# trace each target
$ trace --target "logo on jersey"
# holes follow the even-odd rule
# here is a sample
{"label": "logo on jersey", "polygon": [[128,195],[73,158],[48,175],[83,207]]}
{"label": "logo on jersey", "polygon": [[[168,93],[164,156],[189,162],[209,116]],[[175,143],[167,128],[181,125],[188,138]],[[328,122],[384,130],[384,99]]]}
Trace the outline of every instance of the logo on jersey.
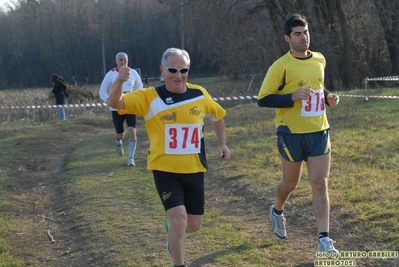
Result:
{"label": "logo on jersey", "polygon": [[173,98],[171,97],[167,97],[165,100],[166,104],[170,104],[174,103]]}
{"label": "logo on jersey", "polygon": [[177,116],[176,112],[171,113],[173,114],[166,114],[162,116],[161,117],[161,121],[168,121],[175,122],[177,120]]}
{"label": "logo on jersey", "polygon": [[200,115],[202,111],[198,110],[196,105],[195,107],[194,105],[194,107],[190,109],[190,115],[196,116],[200,116]]}
{"label": "logo on jersey", "polygon": [[298,83],[298,88],[304,88],[306,83],[302,80]]}

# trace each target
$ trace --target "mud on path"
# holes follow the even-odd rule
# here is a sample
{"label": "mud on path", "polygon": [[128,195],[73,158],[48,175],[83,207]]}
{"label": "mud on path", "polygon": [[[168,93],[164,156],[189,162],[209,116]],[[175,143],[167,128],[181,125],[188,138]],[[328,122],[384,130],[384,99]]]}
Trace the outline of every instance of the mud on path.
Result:
{"label": "mud on path", "polygon": [[12,232],[6,238],[11,246],[13,255],[22,261],[22,266],[52,266],[56,267],[71,266],[103,266],[101,263],[102,259],[91,258],[88,245],[84,239],[71,209],[79,200],[67,195],[63,187],[63,182],[61,178],[65,160],[85,136],[109,131],[110,124],[97,123],[93,120],[82,122],[78,127],[74,126],[69,128],[57,123],[47,132],[42,133],[37,137],[34,133],[31,138],[20,139],[15,143],[6,145],[21,152],[18,156],[12,156],[2,159],[2,166],[8,170],[8,176],[12,177],[16,185],[5,192],[8,203],[7,208],[1,208],[0,212],[8,219],[15,223]]}

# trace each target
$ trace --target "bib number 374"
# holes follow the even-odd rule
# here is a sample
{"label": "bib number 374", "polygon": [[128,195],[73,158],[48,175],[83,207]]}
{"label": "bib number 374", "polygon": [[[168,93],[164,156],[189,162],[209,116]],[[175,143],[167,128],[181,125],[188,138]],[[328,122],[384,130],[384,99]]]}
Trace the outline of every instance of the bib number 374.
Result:
{"label": "bib number 374", "polygon": [[165,154],[195,154],[200,152],[200,143],[201,137],[200,124],[165,124]]}
{"label": "bib number 374", "polygon": [[320,90],[314,90],[314,93],[310,95],[308,99],[306,100],[302,100],[302,103],[301,116],[308,117],[312,117],[319,116],[325,113],[326,107],[325,108],[325,103],[324,94],[322,89],[318,89]]}

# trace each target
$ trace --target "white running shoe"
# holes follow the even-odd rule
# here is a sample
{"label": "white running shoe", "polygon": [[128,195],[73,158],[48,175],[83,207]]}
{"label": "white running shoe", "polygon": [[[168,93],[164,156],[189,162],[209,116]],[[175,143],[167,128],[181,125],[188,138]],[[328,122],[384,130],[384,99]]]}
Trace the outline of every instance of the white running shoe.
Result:
{"label": "white running shoe", "polygon": [[120,156],[124,155],[123,143],[121,139],[120,141],[116,141],[116,153]]}
{"label": "white running shoe", "polygon": [[129,167],[133,166],[133,167],[137,166],[135,164],[135,162],[133,158],[128,158],[128,161],[127,166]]}
{"label": "white running shoe", "polygon": [[273,210],[274,208],[274,203],[270,208],[270,215],[273,232],[274,232],[276,236],[282,239],[285,239],[286,237],[286,229],[285,224],[286,220],[283,214],[279,215],[276,215]]}
{"label": "white running shoe", "polygon": [[334,254],[339,254],[339,252],[338,250],[334,248],[334,243],[337,242],[333,240],[328,237],[323,237],[325,238],[320,238],[318,242],[318,247],[317,251],[320,252],[324,252],[330,254],[330,255],[336,253]]}

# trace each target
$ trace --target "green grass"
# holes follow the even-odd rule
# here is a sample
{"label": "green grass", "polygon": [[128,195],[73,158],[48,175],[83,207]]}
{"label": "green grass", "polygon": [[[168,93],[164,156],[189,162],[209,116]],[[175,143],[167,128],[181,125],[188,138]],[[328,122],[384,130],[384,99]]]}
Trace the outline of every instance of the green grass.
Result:
{"label": "green grass", "polygon": [[[12,229],[11,224],[0,212],[0,266],[16,266],[18,260],[11,255],[10,254],[10,250],[9,245],[5,239],[8,233]],[[7,200],[2,193],[5,190],[9,187],[13,185],[13,181],[11,179],[7,174],[7,169],[0,168],[0,208],[6,208],[9,204]],[[5,156],[6,152],[3,147],[0,153],[2,154],[2,158],[6,157]],[[3,144],[5,138],[3,134],[0,138],[0,140]]]}
{"label": "green grass", "polygon": [[[17,258],[13,256],[11,252],[11,248],[8,243],[7,239],[10,235],[9,233],[15,229],[12,227],[13,223],[9,219],[5,217],[0,213],[0,267],[14,267],[18,266],[19,262]],[[7,174],[7,169],[0,169],[0,209],[9,207],[9,201],[3,196],[2,191],[6,190],[15,186],[15,184],[11,178]]]}
{"label": "green grass", "polygon": [[[255,101],[243,101],[232,103],[225,103],[228,114],[225,118],[228,144],[233,153],[233,159],[229,162],[218,162],[216,152],[216,138],[208,122],[206,126],[206,141],[210,171],[207,175],[207,192],[217,192],[216,187],[221,195],[209,195],[203,228],[198,232],[187,236],[187,257],[194,267],[205,262],[207,266],[292,266],[306,256],[297,255],[292,243],[282,242],[270,235],[267,209],[274,196],[274,186],[282,176],[274,129],[274,109],[258,108]],[[332,215],[331,230],[345,245],[342,250],[351,251],[371,249],[388,250],[399,250],[398,218],[399,214],[399,142],[397,135],[399,129],[397,100],[352,98],[342,97],[338,107],[328,109],[332,143],[332,162],[330,180],[330,196]],[[115,156],[111,132],[90,135],[82,140],[77,148],[68,156],[60,178],[68,194],[80,200],[73,210],[82,226],[84,238],[90,245],[91,253],[98,256],[107,255],[108,266],[169,266],[173,263],[164,250],[166,234],[163,226],[165,215],[154,186],[151,172],[146,170],[146,158],[148,143],[144,126],[138,127],[139,145],[134,169],[125,167],[125,158]],[[307,224],[303,229],[294,225],[294,216],[302,216],[304,209],[311,210],[311,193],[305,167],[301,183],[288,202],[287,208],[291,213],[291,229],[305,238],[315,236],[306,229],[316,230],[312,216],[298,218],[298,223]],[[11,255],[6,239],[0,239],[0,266],[17,266],[18,260]],[[8,135],[9,129],[0,139],[7,142],[28,137],[31,133],[28,128],[16,131],[18,138]],[[8,189],[13,183],[6,170],[0,170],[0,192]],[[12,230],[11,223],[0,216],[0,237]],[[382,260],[358,259],[358,264],[366,263],[370,266],[385,266]],[[369,91],[369,93],[389,95],[398,93],[393,89]],[[71,129],[80,127],[79,120],[68,122]],[[7,147],[0,152],[2,156],[13,152]],[[212,177],[219,177],[222,182],[212,184]],[[365,234],[369,240],[364,247],[362,242]],[[8,200],[0,198],[2,205],[7,205]],[[354,91],[349,93],[359,94],[365,91]],[[301,266],[312,261],[306,259]],[[211,88],[216,91],[223,89]]]}

